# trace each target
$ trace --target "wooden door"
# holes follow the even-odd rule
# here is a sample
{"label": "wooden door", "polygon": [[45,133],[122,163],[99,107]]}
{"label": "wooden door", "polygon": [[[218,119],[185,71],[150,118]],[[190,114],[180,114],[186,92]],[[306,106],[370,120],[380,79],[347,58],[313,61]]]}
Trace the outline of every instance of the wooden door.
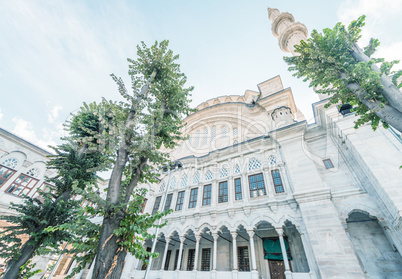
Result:
{"label": "wooden door", "polygon": [[284,262],[280,260],[269,260],[269,266],[271,279],[285,279],[285,274],[284,276],[285,269]]}

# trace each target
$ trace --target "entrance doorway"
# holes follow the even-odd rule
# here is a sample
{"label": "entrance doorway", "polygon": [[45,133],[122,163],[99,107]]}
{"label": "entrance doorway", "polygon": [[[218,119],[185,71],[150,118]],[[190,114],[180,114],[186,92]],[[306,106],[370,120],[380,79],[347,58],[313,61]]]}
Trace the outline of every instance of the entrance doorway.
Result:
{"label": "entrance doorway", "polygon": [[283,261],[277,260],[268,260],[270,273],[270,278],[273,279],[285,279],[285,273],[284,275],[285,269],[285,267]]}

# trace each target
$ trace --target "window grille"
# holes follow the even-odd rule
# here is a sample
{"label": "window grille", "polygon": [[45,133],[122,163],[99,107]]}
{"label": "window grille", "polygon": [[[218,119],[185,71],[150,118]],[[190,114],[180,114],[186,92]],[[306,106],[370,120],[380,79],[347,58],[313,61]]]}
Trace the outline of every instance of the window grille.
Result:
{"label": "window grille", "polygon": [[152,215],[154,215],[159,209],[160,204],[161,200],[161,198],[163,197],[159,196],[157,197],[156,197],[154,206],[152,211]]}
{"label": "window grille", "polygon": [[255,197],[259,196],[266,195],[266,191],[264,183],[264,181],[262,173],[258,174],[249,176],[250,198],[251,197]]}
{"label": "window grille", "polygon": [[198,171],[194,176],[193,179],[193,184],[195,184],[199,183],[200,177],[200,175]]}
{"label": "window grille", "polygon": [[209,169],[205,175],[205,180],[207,181],[212,179],[213,177],[212,173]]}
{"label": "window grille", "polygon": [[228,175],[228,170],[226,168],[222,168],[220,174],[220,178],[227,177]]}
{"label": "window grille", "polygon": [[182,210],[183,206],[184,198],[185,191],[182,191],[178,193],[177,201],[175,210],[178,211]]}
{"label": "window grille", "polygon": [[275,165],[277,161],[275,156],[271,155],[272,156],[269,156],[268,160],[270,165]]}
{"label": "window grille", "polygon": [[200,131],[197,131],[195,137],[194,142],[194,146],[192,147],[196,148],[198,147],[200,139]]}
{"label": "window grille", "polygon": [[172,250],[168,250],[167,252],[166,259],[165,263],[164,270],[168,270],[169,268],[169,266],[171,255]]}
{"label": "window grille", "polygon": [[257,169],[261,167],[261,165],[260,161],[255,158],[253,158],[249,161],[248,168],[250,170],[252,170]]}
{"label": "window grille", "polygon": [[238,135],[238,128],[233,128],[233,137],[237,137]]}
{"label": "window grille", "polygon": [[164,207],[164,211],[165,211],[169,210],[171,205],[173,194],[168,194],[166,198],[165,206]]}
{"label": "window grille", "polygon": [[190,196],[189,204],[189,208],[195,208],[197,203],[198,192],[198,188],[193,188],[195,189],[191,189]]}
{"label": "window grille", "polygon": [[282,181],[279,170],[272,170],[271,172],[274,185],[276,194],[277,193],[283,193],[284,191],[284,189]]}
{"label": "window grille", "polygon": [[242,196],[241,179],[239,178],[234,180],[235,184],[235,200],[242,200]]}
{"label": "window grille", "polygon": [[195,249],[190,249],[188,250],[187,267],[187,271],[192,271],[194,269],[195,253]]}
{"label": "window grille", "polygon": [[250,271],[249,258],[248,247],[238,247],[238,265],[239,271]]}
{"label": "window grille", "polygon": [[17,166],[19,162],[16,158],[7,158],[9,159],[5,159],[1,164],[7,167],[15,169]]}
{"label": "window grille", "polygon": [[324,166],[325,164],[326,169],[334,168],[334,166],[331,160],[332,159],[325,159],[324,161],[323,159]]}
{"label": "window grille", "polygon": [[239,164],[236,164],[234,170],[234,172],[235,174],[240,173],[240,168]]}
{"label": "window grille", "polygon": [[202,249],[201,266],[201,271],[210,271],[210,264],[211,252],[211,248],[206,248]]}
{"label": "window grille", "polygon": [[187,174],[184,174],[182,178],[181,185],[181,187],[186,187],[187,186],[187,182],[188,178]]}
{"label": "window grille", "polygon": [[203,197],[203,201],[202,206],[211,204],[211,184],[208,185],[206,185],[204,186]]}

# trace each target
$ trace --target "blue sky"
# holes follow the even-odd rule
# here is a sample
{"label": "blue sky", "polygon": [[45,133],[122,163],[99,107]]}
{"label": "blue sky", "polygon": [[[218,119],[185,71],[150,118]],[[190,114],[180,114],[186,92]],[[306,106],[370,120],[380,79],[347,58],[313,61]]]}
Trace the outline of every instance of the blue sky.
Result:
{"label": "blue sky", "polygon": [[309,121],[312,117],[311,104],[319,99],[309,87],[289,73],[276,39],[271,32],[266,8],[271,7],[292,13],[297,20],[305,24],[309,30],[333,27],[337,21],[348,23],[362,14],[367,14],[366,25],[361,44],[365,44],[371,36],[379,38],[382,43],[377,56],[392,59],[402,59],[402,33],[399,28],[402,24],[402,4],[400,0],[363,0],[301,1],[297,0],[213,1],[165,1],[161,0],[139,1],[113,1],[99,0],[77,1],[1,0],[0,5],[0,126],[42,147],[59,142],[59,137],[63,135],[62,124],[70,113],[78,109],[83,102],[99,101],[103,97],[110,99],[119,99],[115,84],[109,76],[112,72],[128,81],[126,57],[135,58],[135,46],[142,41],[151,44],[156,40],[169,39],[171,49],[180,54],[180,63],[183,71],[188,77],[188,84],[195,87],[192,98],[194,107],[207,99],[228,94],[243,95],[246,89],[257,90],[257,84],[279,74],[285,87],[292,87],[296,103]]}

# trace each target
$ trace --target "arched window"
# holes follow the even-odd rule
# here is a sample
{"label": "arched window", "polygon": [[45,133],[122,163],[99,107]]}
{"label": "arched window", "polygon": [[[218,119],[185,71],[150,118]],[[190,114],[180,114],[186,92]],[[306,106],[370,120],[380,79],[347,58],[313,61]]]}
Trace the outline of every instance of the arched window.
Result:
{"label": "arched window", "polygon": [[212,179],[213,177],[212,173],[209,169],[205,175],[205,180],[207,181]]}
{"label": "arched window", "polygon": [[269,156],[268,160],[270,165],[275,165],[277,161],[275,156],[271,155],[272,156]]}
{"label": "arched window", "polygon": [[187,185],[188,178],[187,174],[184,174],[181,181],[181,187],[186,187]]}
{"label": "arched window", "polygon": [[169,183],[169,190],[175,189],[176,185],[176,178],[174,177],[172,177]]}
{"label": "arched window", "polygon": [[248,169],[251,170],[257,169],[261,167],[261,164],[259,160],[255,158],[252,158],[249,162]]}
{"label": "arched window", "polygon": [[15,169],[17,166],[19,162],[17,158],[11,157],[13,158],[10,158],[3,160],[1,164],[7,167]]}
{"label": "arched window", "polygon": [[211,141],[212,143],[216,141],[216,131],[217,133],[216,128],[216,126],[213,126],[211,130]]}
{"label": "arched window", "polygon": [[226,168],[222,168],[220,174],[220,178],[227,177],[228,175],[228,170]]}
{"label": "arched window", "polygon": [[195,184],[199,183],[200,177],[200,175],[198,171],[194,176],[193,179],[193,184]]}
{"label": "arched window", "polygon": [[222,138],[226,138],[227,136],[228,131],[228,127],[225,125],[221,127]]}
{"label": "arched window", "polygon": [[33,167],[35,168],[32,168],[26,172],[27,175],[38,178],[41,172],[39,168]]}
{"label": "arched window", "polygon": [[194,142],[194,146],[192,147],[196,148],[198,147],[200,139],[200,131],[198,130],[195,135]]}
{"label": "arched window", "polygon": [[240,173],[240,168],[239,164],[236,164],[234,168],[234,172],[235,174]]}
{"label": "arched window", "polygon": [[203,146],[207,145],[208,134],[208,130],[206,127],[203,132],[203,136],[202,143]]}
{"label": "arched window", "polygon": [[165,186],[166,186],[164,181],[163,181],[160,186],[159,191],[159,192],[163,192],[165,190]]}

